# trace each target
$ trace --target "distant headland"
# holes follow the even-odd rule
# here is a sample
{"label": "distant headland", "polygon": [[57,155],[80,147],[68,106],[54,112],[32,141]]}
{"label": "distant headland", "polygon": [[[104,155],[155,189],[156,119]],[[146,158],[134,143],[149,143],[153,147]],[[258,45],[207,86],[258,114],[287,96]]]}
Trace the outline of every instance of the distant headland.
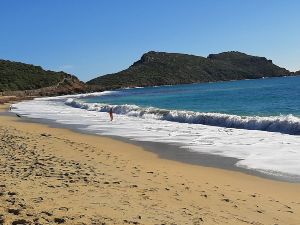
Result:
{"label": "distant headland", "polygon": [[[211,54],[207,57],[176,53],[157,52],[151,51],[142,55],[141,59],[134,63],[129,68],[117,73],[100,76],[87,82],[88,85],[93,85],[101,89],[112,89],[141,86],[142,87],[149,86],[170,85],[196,83],[250,79],[256,79],[264,77],[276,77],[294,75],[296,74],[274,64],[273,64],[272,60],[269,60],[264,57],[251,56],[241,52],[233,51],[216,54]],[[300,70],[296,73],[300,75]]]}
{"label": "distant headland", "polygon": [[293,72],[275,65],[272,61],[262,57],[248,55],[244,53],[233,51],[225,52],[217,54],[211,54],[206,57],[185,54],[160,52],[151,51],[146,53],[137,61],[132,64],[128,69],[112,74],[100,76],[85,83],[79,80],[76,76],[68,74],[64,72],[57,72],[46,70],[39,66],[5,60],[0,60],[0,95],[39,96],[46,96],[109,90],[130,87],[138,87],[184,84],[210,82],[249,79],[256,79],[266,77],[276,77],[296,75],[300,75],[300,71]]}

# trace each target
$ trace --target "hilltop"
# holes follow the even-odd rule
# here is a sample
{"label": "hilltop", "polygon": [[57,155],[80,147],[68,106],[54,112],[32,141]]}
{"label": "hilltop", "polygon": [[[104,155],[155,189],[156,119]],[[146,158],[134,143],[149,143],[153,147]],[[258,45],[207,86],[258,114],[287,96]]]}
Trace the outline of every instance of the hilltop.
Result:
{"label": "hilltop", "polygon": [[100,76],[85,83],[81,82],[76,76],[68,74],[62,71],[56,72],[49,70],[44,70],[42,67],[24,63],[5,60],[0,60],[0,96],[48,96],[107,90],[127,87],[169,85],[209,82],[248,79],[254,79],[264,77],[272,77],[292,75],[299,75],[300,71],[293,73],[285,69],[275,65],[269,60],[264,57],[251,56],[244,53],[234,51],[217,54],[211,54],[207,57],[175,53],[157,52],[151,51],[146,53],[137,61],[132,64],[129,68],[117,73]]}
{"label": "hilltop", "polygon": [[81,92],[85,90],[85,84],[79,80],[76,76],[71,75],[64,72],[56,72],[48,70],[44,70],[42,67],[24,63],[18,62],[14,62],[6,60],[0,60],[0,95],[50,95],[65,94]]}
{"label": "hilltop", "polygon": [[274,64],[269,60],[264,57],[251,56],[244,53],[234,51],[217,54],[211,54],[207,57],[175,53],[157,52],[151,51],[142,55],[141,59],[134,63],[129,68],[119,72],[98,77],[87,82],[87,84],[91,85],[100,89],[113,89],[127,87],[144,86],[169,85],[195,83],[222,81],[249,79],[255,79],[265,77],[274,77],[291,75],[291,72]]}

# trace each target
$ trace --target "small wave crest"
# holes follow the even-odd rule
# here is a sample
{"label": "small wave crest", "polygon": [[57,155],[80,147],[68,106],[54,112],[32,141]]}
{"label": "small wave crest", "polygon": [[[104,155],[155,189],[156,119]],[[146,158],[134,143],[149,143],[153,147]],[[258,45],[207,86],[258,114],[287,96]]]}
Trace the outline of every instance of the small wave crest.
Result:
{"label": "small wave crest", "polygon": [[184,123],[199,124],[231,128],[254,130],[259,130],[273,132],[279,132],[294,135],[300,135],[300,118],[292,115],[263,117],[257,116],[241,116],[218,113],[205,113],[189,111],[169,110],[150,107],[143,108],[135,105],[110,105],[98,103],[86,103],[76,99],[69,98],[65,103],[67,105],[78,108],[85,109],[90,111],[109,112],[110,108],[112,108],[114,113],[129,116],[147,119],[152,118],[150,119],[165,120],[175,122]]}

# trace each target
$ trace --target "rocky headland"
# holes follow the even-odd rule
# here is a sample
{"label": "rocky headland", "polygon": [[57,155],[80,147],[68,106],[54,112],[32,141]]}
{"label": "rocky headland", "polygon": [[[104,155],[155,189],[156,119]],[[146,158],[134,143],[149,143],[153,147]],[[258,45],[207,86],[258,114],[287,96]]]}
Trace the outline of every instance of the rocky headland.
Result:
{"label": "rocky headland", "polygon": [[293,73],[272,63],[272,60],[269,60],[264,57],[251,56],[237,51],[225,52],[218,54],[211,54],[207,57],[175,53],[158,52],[150,51],[142,56],[141,59],[134,63],[129,68],[117,73],[100,76],[87,82],[88,85],[96,87],[99,89],[112,89],[128,87],[134,87],[138,86],[142,87],[149,86],[170,85],[196,83],[223,81],[249,79],[256,79],[264,77],[276,77],[293,75]]}
{"label": "rocky headland", "polygon": [[0,96],[7,96],[0,98],[1,102],[5,99],[8,101],[33,96],[48,96],[68,94],[86,92],[87,88],[86,84],[78,79],[76,76],[62,72],[56,72],[48,70],[44,70],[42,67],[18,62],[14,62],[6,60],[0,60]]}

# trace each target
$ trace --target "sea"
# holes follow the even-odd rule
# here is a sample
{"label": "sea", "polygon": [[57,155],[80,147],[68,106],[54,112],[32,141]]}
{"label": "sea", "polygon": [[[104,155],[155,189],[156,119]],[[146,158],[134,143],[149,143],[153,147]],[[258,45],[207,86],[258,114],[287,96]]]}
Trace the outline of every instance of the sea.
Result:
{"label": "sea", "polygon": [[[167,86],[140,87],[93,93],[43,98],[39,98],[14,104],[12,111],[26,117],[37,119],[47,119],[66,126],[75,126],[80,130],[95,134],[121,137],[130,140],[145,142],[162,143],[180,148],[181,151],[235,158],[237,163],[233,166],[273,176],[287,178],[300,181],[300,75],[291,77],[269,78],[262,79]],[[108,113],[111,108],[113,112],[113,121],[111,121]]]}

